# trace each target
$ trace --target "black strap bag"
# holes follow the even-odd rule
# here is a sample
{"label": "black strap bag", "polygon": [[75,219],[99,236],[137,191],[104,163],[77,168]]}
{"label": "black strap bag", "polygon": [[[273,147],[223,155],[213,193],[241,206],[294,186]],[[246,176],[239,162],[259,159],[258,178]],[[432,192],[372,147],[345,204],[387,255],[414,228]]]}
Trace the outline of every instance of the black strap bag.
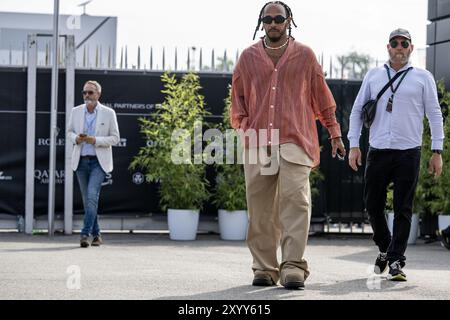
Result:
{"label": "black strap bag", "polygon": [[413,68],[411,67],[406,70],[397,73],[383,88],[379,93],[376,98],[377,99],[372,99],[368,101],[363,105],[362,110],[362,115],[364,126],[368,129],[369,129],[373,122],[375,118],[377,106],[378,101],[385,92],[398,78],[404,74],[406,76],[407,71],[408,72]]}

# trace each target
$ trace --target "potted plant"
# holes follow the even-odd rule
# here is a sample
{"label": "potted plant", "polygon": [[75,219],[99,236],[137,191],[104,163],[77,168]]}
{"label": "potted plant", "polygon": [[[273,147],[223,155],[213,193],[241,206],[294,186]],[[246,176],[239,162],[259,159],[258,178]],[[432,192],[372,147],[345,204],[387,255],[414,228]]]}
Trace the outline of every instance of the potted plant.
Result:
{"label": "potted plant", "polygon": [[425,119],[423,124],[424,128],[423,139],[421,154],[420,167],[419,176],[414,199],[414,207],[419,214],[422,222],[421,227],[421,235],[427,237],[435,238],[437,225],[437,219],[436,212],[434,207],[437,200],[437,181],[428,173],[429,161],[432,155],[431,148],[431,135],[428,121]]}
{"label": "potted plant", "polygon": [[222,240],[245,240],[246,238],[248,223],[248,214],[246,208],[246,194],[245,181],[243,169],[241,164],[229,165],[224,164],[218,169],[216,189],[216,196],[214,203],[219,207],[218,216],[220,235]]}
{"label": "potted plant", "polygon": [[433,209],[437,200],[437,181],[428,173],[429,161],[432,155],[431,148],[431,133],[428,120],[424,118],[423,125],[424,126],[421,156],[419,176],[414,201],[414,207],[418,209],[422,222],[421,229],[421,235],[433,238],[436,236],[437,220],[436,211]]}
{"label": "potted plant", "polygon": [[[240,139],[236,139],[238,146],[233,145],[233,150],[228,150],[222,149],[221,158],[224,163],[215,164],[217,173],[214,199],[213,203],[219,208],[218,213],[219,232],[222,240],[246,240],[248,221],[248,216],[246,200],[246,193],[245,178],[243,164],[238,161],[238,154],[242,152],[242,147],[240,143]],[[229,111],[231,104],[231,86],[229,86],[229,96],[224,100],[225,104],[223,115],[223,121],[220,126],[222,132],[225,132],[225,140],[235,138],[235,133],[231,126],[229,117],[230,117]],[[225,151],[232,152],[232,163],[227,162]]]}
{"label": "potted plant", "polygon": [[195,154],[192,161],[191,152],[195,146],[193,136],[199,132],[193,129],[208,113],[205,109],[204,97],[199,94],[200,87],[199,78],[196,74],[191,73],[184,75],[179,82],[174,75],[166,73],[161,76],[165,89],[162,91],[166,96],[164,101],[149,118],[143,118],[139,119],[141,130],[147,140],[154,143],[141,148],[139,152],[130,165],[131,170],[138,167],[142,169],[146,176],[148,181],[158,183],[160,199],[160,205],[163,211],[168,211],[168,224],[171,240],[195,240],[199,221],[199,212],[204,201],[208,199],[209,193],[207,189],[208,183],[205,172],[206,166],[202,160],[202,154]]}
{"label": "potted plant", "polygon": [[443,161],[443,172],[437,183],[436,194],[437,192],[437,200],[433,208],[439,213],[438,224],[439,230],[446,229],[450,224],[450,198],[448,193],[450,189],[450,120],[448,107],[450,104],[450,92],[446,90],[444,82],[441,79],[437,84],[440,102],[444,118],[444,133],[445,137],[444,144],[444,151],[442,155]]}
{"label": "potted plant", "polygon": [[420,208],[422,223],[422,235],[430,236],[435,239],[437,228],[442,229],[438,224],[438,219],[441,220],[441,225],[444,226],[446,218],[444,213],[449,212],[449,207],[447,198],[449,173],[447,169],[449,164],[448,153],[449,140],[448,123],[448,106],[450,102],[450,93],[446,91],[443,80],[437,82],[439,100],[443,113],[445,121],[445,134],[446,136],[443,155],[443,160],[444,164],[443,174],[438,180],[428,173],[429,161],[431,157],[431,134],[428,121],[424,119],[424,127],[422,151],[419,178],[415,198],[415,207]]}

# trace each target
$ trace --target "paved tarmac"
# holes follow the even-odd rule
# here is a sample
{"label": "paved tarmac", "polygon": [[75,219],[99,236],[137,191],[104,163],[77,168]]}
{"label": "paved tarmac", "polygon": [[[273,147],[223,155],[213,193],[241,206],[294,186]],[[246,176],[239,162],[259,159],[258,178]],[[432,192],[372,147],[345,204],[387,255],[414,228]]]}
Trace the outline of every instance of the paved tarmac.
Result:
{"label": "paved tarmac", "polygon": [[311,237],[305,254],[312,272],[304,291],[289,291],[280,286],[266,288],[252,287],[251,256],[244,242],[221,241],[218,235],[199,235],[197,241],[177,242],[169,240],[168,234],[104,234],[105,243],[102,247],[83,249],[78,246],[79,235],[49,237],[45,235],[30,236],[14,233],[0,233],[0,299],[118,299],[249,300],[319,300],[342,299],[363,300],[386,299],[450,299],[450,252],[441,247],[439,243],[426,244],[420,239],[416,245],[409,246],[407,252],[408,264],[405,270],[408,276],[408,283],[395,283],[370,273],[377,251],[369,237],[341,237],[331,236]]}

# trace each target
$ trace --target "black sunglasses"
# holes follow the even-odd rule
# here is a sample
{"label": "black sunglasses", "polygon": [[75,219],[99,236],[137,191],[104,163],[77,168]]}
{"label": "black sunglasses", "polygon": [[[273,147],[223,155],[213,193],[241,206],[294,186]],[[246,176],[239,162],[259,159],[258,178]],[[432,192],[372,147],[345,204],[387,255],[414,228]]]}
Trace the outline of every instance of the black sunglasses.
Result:
{"label": "black sunglasses", "polygon": [[[405,40],[404,40],[400,42],[401,46],[405,49],[408,48],[410,44],[409,41]],[[399,42],[400,41],[394,40],[390,42],[390,46],[395,49],[398,46]]]}
{"label": "black sunglasses", "polygon": [[278,15],[274,17],[270,16],[266,16],[261,19],[262,22],[266,24],[271,24],[274,20],[276,24],[281,24],[285,22],[286,20],[286,18],[285,17],[281,15]]}
{"label": "black sunglasses", "polygon": [[94,93],[95,92],[91,90],[89,91],[84,91],[83,89],[82,94],[85,95],[93,95]]}

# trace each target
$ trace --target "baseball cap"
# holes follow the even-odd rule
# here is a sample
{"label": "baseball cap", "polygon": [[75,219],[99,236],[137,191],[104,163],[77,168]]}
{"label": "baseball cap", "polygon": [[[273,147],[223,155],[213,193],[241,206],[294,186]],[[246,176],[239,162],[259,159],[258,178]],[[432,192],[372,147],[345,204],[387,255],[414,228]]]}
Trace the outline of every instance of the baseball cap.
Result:
{"label": "baseball cap", "polygon": [[409,40],[411,40],[411,36],[408,30],[400,28],[397,29],[391,32],[389,37],[389,41],[396,37],[403,37]]}

